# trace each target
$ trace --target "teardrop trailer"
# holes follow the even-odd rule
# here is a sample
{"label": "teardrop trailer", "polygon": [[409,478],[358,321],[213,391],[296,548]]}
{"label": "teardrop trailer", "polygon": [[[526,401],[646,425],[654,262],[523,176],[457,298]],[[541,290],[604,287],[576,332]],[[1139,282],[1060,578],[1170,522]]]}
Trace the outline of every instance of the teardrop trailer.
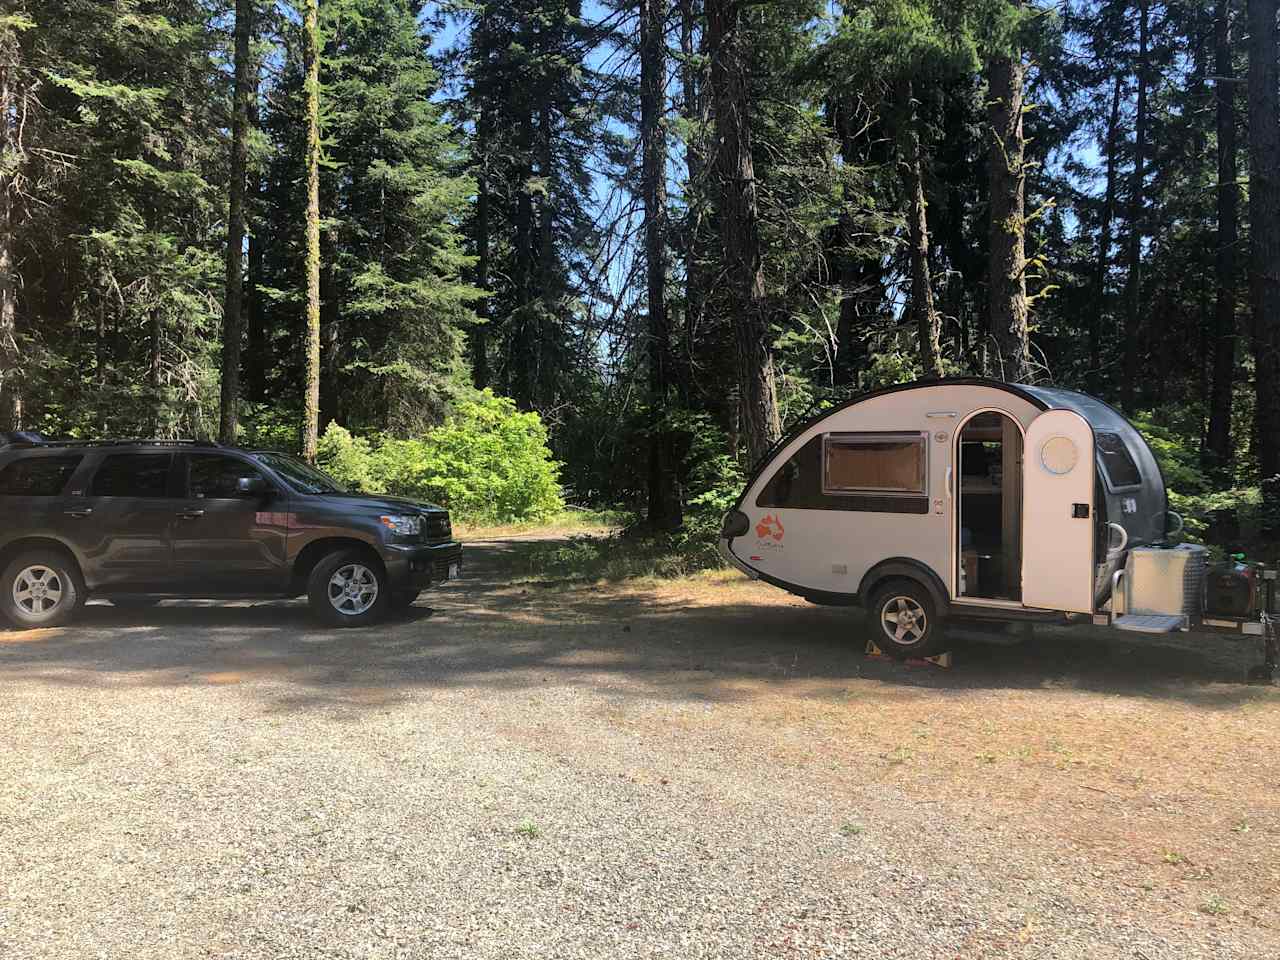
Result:
{"label": "teardrop trailer", "polygon": [[1142,434],[1112,406],[1080,392],[981,379],[947,379],[898,385],[856,397],[792,426],[755,469],[721,531],[720,553],[743,573],[819,604],[866,607],[873,622],[877,646],[897,659],[931,656],[948,650],[945,622],[969,620],[1064,624],[1085,623],[1148,634],[1194,631],[1262,640],[1266,661],[1249,672],[1252,680],[1272,680],[1278,653],[1274,623],[1276,570],[1240,564],[1210,566],[1205,547],[1173,543],[1183,520],[1169,509],[1163,475]]}

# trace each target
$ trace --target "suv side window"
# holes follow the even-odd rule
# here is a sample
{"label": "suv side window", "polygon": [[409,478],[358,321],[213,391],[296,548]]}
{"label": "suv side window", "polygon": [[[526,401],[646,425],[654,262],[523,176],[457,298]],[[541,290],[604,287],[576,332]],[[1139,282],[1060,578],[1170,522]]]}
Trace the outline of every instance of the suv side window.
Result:
{"label": "suv side window", "polygon": [[243,477],[258,478],[265,480],[265,476],[251,464],[237,458],[216,454],[193,454],[189,455],[189,480],[188,493],[190,497],[200,499],[233,499],[256,498],[256,495],[245,494],[238,491],[238,480]]}
{"label": "suv side window", "polygon": [[0,473],[0,496],[54,497],[60,494],[83,459],[82,455],[53,457],[30,457],[11,462]]}
{"label": "suv side window", "polygon": [[168,480],[172,455],[167,453],[150,454],[114,454],[106,456],[99,465],[92,482],[89,495],[95,497],[163,498],[168,496]]}

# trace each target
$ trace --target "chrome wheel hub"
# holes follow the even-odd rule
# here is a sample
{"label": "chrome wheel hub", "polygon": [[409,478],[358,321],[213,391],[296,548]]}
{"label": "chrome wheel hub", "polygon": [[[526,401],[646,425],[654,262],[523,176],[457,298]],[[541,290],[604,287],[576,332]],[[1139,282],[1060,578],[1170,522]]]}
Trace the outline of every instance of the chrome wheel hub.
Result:
{"label": "chrome wheel hub", "polygon": [[928,627],[927,616],[922,606],[911,597],[899,596],[888,599],[882,609],[881,614],[882,628],[887,636],[902,645],[909,645],[919,642],[924,636]]}
{"label": "chrome wheel hub", "polygon": [[22,570],[15,579],[12,590],[15,606],[22,612],[30,616],[39,617],[50,615],[62,602],[66,590],[61,574],[52,568],[42,565],[32,565]]}
{"label": "chrome wheel hub", "polygon": [[365,613],[375,604],[379,591],[378,580],[373,571],[362,563],[346,564],[335,571],[329,582],[327,591],[329,602],[338,612],[348,616],[355,616]]}

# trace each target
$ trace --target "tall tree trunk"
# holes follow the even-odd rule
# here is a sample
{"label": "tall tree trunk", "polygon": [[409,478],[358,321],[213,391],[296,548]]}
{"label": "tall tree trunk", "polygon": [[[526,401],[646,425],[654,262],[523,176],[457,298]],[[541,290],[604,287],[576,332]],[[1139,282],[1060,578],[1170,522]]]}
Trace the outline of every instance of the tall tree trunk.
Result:
{"label": "tall tree trunk", "polygon": [[553,359],[548,356],[552,332],[549,325],[549,315],[559,298],[559,290],[555,283],[555,265],[556,252],[554,235],[555,199],[551,188],[554,178],[554,120],[551,108],[544,105],[539,112],[537,131],[539,147],[538,174],[547,186],[538,203],[535,263],[535,295],[539,308],[530,314],[534,322],[530,330],[534,339],[531,407],[538,409],[540,403],[552,402],[555,398],[554,385],[548,382],[548,373],[554,369]]}
{"label": "tall tree trunk", "polygon": [[[264,243],[256,228],[260,221],[263,188],[260,170],[249,170],[250,186],[247,193],[246,219],[248,238],[248,269],[245,296],[245,312],[247,323],[247,356],[243,365],[247,396],[255,402],[266,402],[266,372],[272,365],[263,309],[262,283],[264,260]],[[253,88],[249,106],[249,124],[251,130],[259,127],[259,91],[261,63],[256,61],[253,66],[252,79]]]}
{"label": "tall tree trunk", "polygon": [[762,259],[757,192],[753,163],[748,80],[751,41],[739,0],[709,0],[705,3],[710,57],[721,208],[719,215],[736,346],[742,432],[750,462],[758,461],[781,435]]}
{"label": "tall tree trunk", "polygon": [[1098,253],[1094,287],[1094,301],[1089,323],[1089,368],[1087,378],[1090,391],[1096,394],[1102,391],[1102,361],[1101,356],[1102,322],[1106,309],[1108,278],[1110,263],[1113,221],[1115,213],[1117,188],[1117,140],[1119,127],[1122,86],[1122,78],[1118,73],[1114,79],[1112,101],[1106,136],[1106,148],[1107,165],[1105,195],[1100,228]]}
{"label": "tall tree trunk", "polygon": [[706,278],[701,258],[703,205],[706,188],[705,131],[708,119],[703,70],[697,58],[705,49],[706,33],[699,48],[694,45],[700,9],[697,0],[680,0],[681,27],[680,40],[682,60],[680,70],[682,93],[682,112],[686,127],[685,162],[687,174],[685,205],[687,219],[684,226],[685,304],[684,324],[681,333],[681,356],[677,364],[681,399],[686,405],[690,402],[694,364],[694,348],[698,330],[704,318],[706,298]]}
{"label": "tall tree trunk", "polygon": [[1265,524],[1271,535],[1280,531],[1280,435],[1280,109],[1278,105],[1277,0],[1248,0],[1249,44],[1248,94],[1250,159],[1249,204],[1251,231],[1250,294],[1256,346],[1256,413],[1259,469],[1263,484]]}
{"label": "tall tree trunk", "polygon": [[320,381],[320,223],[319,178],[320,143],[319,118],[319,45],[318,0],[306,0],[304,22],[304,59],[307,133],[305,159],[307,183],[307,203],[305,229],[306,301],[306,317],[304,341],[304,381],[301,435],[302,457],[312,463],[317,455]]}
{"label": "tall tree trunk", "polygon": [[919,124],[911,80],[903,79],[898,82],[896,90],[897,106],[904,128],[902,145],[904,156],[900,165],[905,195],[909,207],[908,220],[910,271],[910,293],[909,316],[916,327],[921,365],[924,378],[940,378],[944,375],[940,348],[941,325],[935,304],[929,260],[929,227],[923,179],[923,160]]}
{"label": "tall tree trunk", "polygon": [[247,395],[254,402],[263,403],[266,399],[266,372],[271,365],[270,351],[263,309],[262,285],[264,253],[262,238],[251,231],[248,242],[248,272],[245,296],[245,310],[247,318],[247,356],[244,365]]}
{"label": "tall tree trunk", "polygon": [[242,300],[243,294],[246,181],[247,177],[250,100],[254,90],[251,80],[250,44],[253,10],[253,0],[235,0],[233,110],[228,219],[225,258],[225,292],[224,301],[219,440],[228,445],[236,441],[240,392],[241,345],[243,336]]}
{"label": "tall tree trunk", "polygon": [[[478,162],[476,224],[476,251],[477,255],[476,286],[481,290],[489,293],[490,249],[490,204],[488,168],[489,161],[488,152],[489,119],[487,107],[482,106],[477,123],[477,154]],[[477,312],[479,322],[471,328],[471,344],[473,379],[474,385],[482,390],[489,386],[488,339],[490,314],[489,299],[487,295],[478,303]]]}
{"label": "tall tree trunk", "polygon": [[17,73],[20,50],[16,36],[12,30],[0,28],[0,283],[0,426],[19,430],[22,421],[20,383],[21,363],[16,341],[17,295],[16,263],[14,253],[14,205],[22,144],[20,142],[18,77]]}
{"label": "tall tree trunk", "polygon": [[[532,166],[526,162],[520,178],[516,207],[515,244],[517,307],[512,318],[513,328],[507,364],[508,392],[522,410],[533,409],[532,356],[533,347],[531,315],[533,311],[534,217],[532,196],[526,184],[532,175]],[[524,126],[525,130],[519,155],[527,157],[532,139],[529,129],[533,120],[527,119]]]}
{"label": "tall tree trunk", "polygon": [[[473,382],[475,387],[482,390],[490,386],[489,345],[491,310],[489,297],[491,257],[490,191],[491,186],[490,130],[492,123],[488,94],[481,94],[476,126],[477,195],[475,229],[476,263],[476,286],[487,294],[478,303],[476,309],[478,323],[470,328],[469,339]],[[487,54],[492,42],[490,35],[490,4],[485,2],[480,4],[476,26],[476,47]]]}
{"label": "tall tree trunk", "polygon": [[1132,413],[1135,407],[1135,390],[1139,374],[1139,347],[1142,337],[1142,244],[1146,225],[1145,202],[1146,157],[1149,23],[1148,0],[1138,0],[1139,18],[1139,48],[1136,69],[1137,98],[1135,124],[1134,162],[1130,192],[1125,321],[1122,337],[1124,353],[1124,362],[1121,387],[1121,403],[1125,412]]}
{"label": "tall tree trunk", "polygon": [[342,396],[342,386],[340,381],[341,349],[339,297],[338,285],[334,273],[333,243],[330,234],[324,234],[321,243],[322,266],[320,276],[321,320],[321,384],[320,389],[318,430],[321,435],[331,422],[341,422],[344,415],[341,402]]}
{"label": "tall tree trunk", "polygon": [[149,316],[148,346],[149,352],[148,377],[151,405],[151,433],[153,437],[161,437],[165,431],[163,384],[163,321],[159,308],[153,306]]}
{"label": "tall tree trunk", "polygon": [[1216,296],[1214,316],[1213,369],[1210,399],[1210,414],[1206,442],[1207,466],[1224,468],[1232,458],[1231,423],[1237,337],[1236,324],[1236,246],[1238,242],[1238,212],[1239,196],[1236,132],[1235,91],[1231,42],[1231,0],[1218,0],[1214,25],[1218,189],[1217,194],[1217,227],[1215,264]]}
{"label": "tall tree trunk", "polygon": [[991,328],[999,354],[1002,380],[1027,383],[1032,377],[1028,336],[1028,305],[1025,274],[1025,142],[1023,127],[1024,66],[1020,49],[1008,55],[993,57],[989,67],[989,120],[991,141],[988,158],[990,205],[989,244],[989,304]]}
{"label": "tall tree trunk", "polygon": [[647,276],[649,437],[648,524],[655,530],[675,529],[682,521],[672,437],[665,423],[670,400],[671,349],[666,296],[667,266],[665,245],[667,220],[666,172],[667,152],[665,130],[662,123],[665,105],[666,55],[665,39],[665,0],[639,0],[640,91],[642,158],[642,189]]}

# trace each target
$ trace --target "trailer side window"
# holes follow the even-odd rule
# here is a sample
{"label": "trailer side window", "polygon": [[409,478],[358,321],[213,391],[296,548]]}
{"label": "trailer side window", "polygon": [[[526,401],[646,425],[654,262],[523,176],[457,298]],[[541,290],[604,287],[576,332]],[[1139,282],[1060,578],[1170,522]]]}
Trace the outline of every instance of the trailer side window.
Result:
{"label": "trailer side window", "polygon": [[1137,466],[1120,436],[1113,433],[1098,432],[1095,436],[1096,446],[1112,490],[1141,486],[1141,475]]}
{"label": "trailer side window", "polygon": [[926,491],[926,436],[922,434],[828,434],[824,446],[823,488],[827,494],[858,494],[862,493],[924,495]]}
{"label": "trailer side window", "polygon": [[[929,498],[922,492],[912,494],[875,488],[834,492],[825,489],[826,468],[825,452],[829,435],[820,435],[813,437],[776,469],[756,499],[756,506],[768,508],[910,514],[924,514],[928,512]],[[917,434],[861,434],[882,443],[886,438],[899,438],[899,442],[924,444]],[[851,435],[835,434],[838,439]],[[921,449],[919,456],[922,463],[924,455]]]}
{"label": "trailer side window", "polygon": [[816,506],[815,499],[821,498],[821,489],[818,481],[820,462],[821,438],[817,437],[807,443],[787,460],[774,474],[758,499],[758,506],[782,506],[811,507]]}

